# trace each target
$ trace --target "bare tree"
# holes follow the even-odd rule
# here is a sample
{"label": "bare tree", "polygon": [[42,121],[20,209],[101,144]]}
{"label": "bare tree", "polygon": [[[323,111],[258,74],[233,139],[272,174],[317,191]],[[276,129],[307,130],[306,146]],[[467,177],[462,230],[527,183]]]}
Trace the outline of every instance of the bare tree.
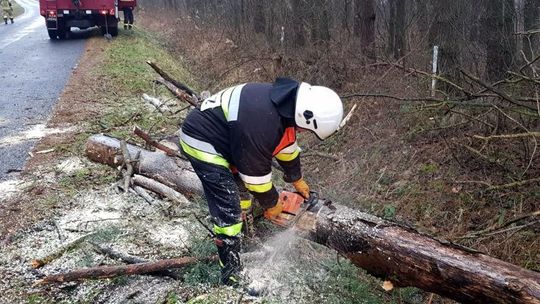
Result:
{"label": "bare tree", "polygon": [[405,4],[406,0],[389,0],[390,9],[389,26],[389,30],[388,49],[395,59],[399,59],[403,57],[405,53],[406,49],[406,45],[405,18],[406,11],[405,10]]}
{"label": "bare tree", "polygon": [[[536,0],[525,0],[523,8],[524,24],[524,31],[532,31],[540,29],[540,1]],[[540,40],[538,35],[540,33],[530,34],[524,35],[523,42],[523,49],[526,56],[529,60],[531,60],[538,55],[539,45]]]}
{"label": "bare tree", "polygon": [[504,77],[505,73],[513,67],[515,58],[516,42],[514,32],[515,13],[514,0],[498,0],[494,1],[488,0],[484,0],[485,10],[483,21],[484,37],[484,41],[486,49],[486,78],[492,80],[496,80]]}
{"label": "bare tree", "polygon": [[375,6],[376,6],[374,0],[355,0],[354,3],[355,8],[354,25],[354,36],[360,39],[361,48],[363,54],[369,58],[374,59],[376,58],[375,49],[375,23],[376,19]]}

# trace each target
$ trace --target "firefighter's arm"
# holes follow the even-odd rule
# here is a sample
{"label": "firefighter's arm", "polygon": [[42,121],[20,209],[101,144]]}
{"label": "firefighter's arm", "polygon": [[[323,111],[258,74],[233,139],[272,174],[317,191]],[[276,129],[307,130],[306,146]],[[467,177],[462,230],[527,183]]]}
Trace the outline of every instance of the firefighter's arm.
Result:
{"label": "firefighter's arm", "polygon": [[300,157],[300,151],[301,151],[296,142],[294,144],[280,151],[275,157],[278,162],[284,171],[284,182],[292,183],[296,190],[298,192],[305,198],[309,198],[310,189],[308,185],[302,177]]}

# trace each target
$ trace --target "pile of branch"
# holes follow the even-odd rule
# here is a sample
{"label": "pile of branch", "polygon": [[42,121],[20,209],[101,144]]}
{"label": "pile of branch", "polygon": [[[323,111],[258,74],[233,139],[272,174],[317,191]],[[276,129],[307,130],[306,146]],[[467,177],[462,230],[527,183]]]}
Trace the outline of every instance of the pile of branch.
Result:
{"label": "pile of branch", "polygon": [[[369,273],[392,282],[396,286],[413,286],[466,303],[540,303],[540,274],[488,256],[479,252],[458,246],[446,241],[438,240],[409,228],[333,203],[326,202],[318,211],[306,212],[298,221],[296,227],[300,235],[336,250]],[[172,161],[148,162],[158,153],[168,159],[173,159],[160,152],[149,152],[133,146],[128,146],[133,152],[140,151],[140,159],[137,167],[138,173],[151,178],[161,178],[160,182],[170,185],[186,194],[186,179],[195,178],[193,172],[187,170],[188,163],[176,157]],[[118,140],[99,135],[90,138],[86,146],[87,154],[92,160],[115,166],[114,159],[120,144]],[[191,187],[190,190],[201,193],[202,189]],[[173,172],[177,173],[164,175]]]}

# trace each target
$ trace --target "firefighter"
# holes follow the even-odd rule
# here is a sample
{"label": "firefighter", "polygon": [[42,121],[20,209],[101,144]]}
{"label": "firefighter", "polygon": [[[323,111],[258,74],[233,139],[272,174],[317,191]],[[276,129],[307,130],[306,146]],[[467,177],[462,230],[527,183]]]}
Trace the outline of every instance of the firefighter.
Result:
{"label": "firefighter", "polygon": [[13,12],[13,10],[11,2],[8,0],[0,0],[0,3],[2,8],[4,21],[7,26],[8,22],[8,16],[12,24],[14,23]]}
{"label": "firefighter", "polygon": [[132,6],[126,6],[123,8],[124,18],[124,29],[132,29],[133,24],[134,20],[133,11],[134,7]]}
{"label": "firefighter", "polygon": [[272,159],[275,158],[283,169],[285,182],[291,183],[302,196],[308,199],[310,190],[302,175],[299,155],[300,151],[296,141],[296,131],[307,130],[313,132],[319,139],[324,140],[337,131],[343,117],[343,107],[339,96],[331,89],[285,78],[279,78],[273,83],[247,83],[226,89],[206,99],[199,108],[190,112],[183,124],[180,133],[180,143],[184,154],[190,161],[202,184],[213,222],[221,269],[221,283],[236,286],[241,268],[239,253],[241,246],[242,217],[251,207],[252,202],[247,192],[251,193],[262,208],[267,219],[275,219],[283,209],[283,204],[271,180]]}

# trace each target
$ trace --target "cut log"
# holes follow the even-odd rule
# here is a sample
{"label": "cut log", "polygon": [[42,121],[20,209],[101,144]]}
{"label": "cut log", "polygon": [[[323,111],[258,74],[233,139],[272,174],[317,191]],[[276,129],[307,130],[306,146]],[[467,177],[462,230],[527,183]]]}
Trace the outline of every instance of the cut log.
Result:
{"label": "cut log", "polygon": [[[336,250],[346,256],[356,265],[364,269],[369,273],[392,282],[397,286],[413,286],[466,303],[540,303],[540,274],[444,241],[440,241],[409,228],[337,204],[323,205],[319,211],[304,213],[297,223],[296,228],[300,235]],[[176,163],[172,162],[161,162],[159,166],[153,166],[154,172],[170,172],[179,170]],[[182,175],[177,175],[163,182],[168,185],[178,183],[175,189],[183,189]],[[111,144],[111,148],[102,147],[100,152],[114,151],[118,143],[113,139],[106,140],[102,138],[99,145]],[[92,160],[111,159],[115,156],[102,154],[100,158]],[[190,165],[185,160],[181,168],[186,168]],[[141,152],[141,161],[144,156],[147,152]],[[161,178],[168,177],[158,174]]]}
{"label": "cut log", "polygon": [[[202,194],[202,188],[200,181],[194,172],[189,163],[177,157],[169,157],[164,153],[160,151],[153,152],[141,148],[134,145],[128,144],[127,147],[131,155],[136,155],[139,150],[141,154],[138,161],[134,166],[135,173],[154,179],[167,186],[185,195]],[[93,161],[100,163],[109,165],[116,168],[124,163],[121,155],[120,140],[103,135],[94,135],[89,138],[86,144],[85,150],[88,158]]]}
{"label": "cut log", "polygon": [[195,264],[204,261],[215,260],[215,257],[211,257],[204,259],[200,259],[193,257],[181,257],[183,258],[170,259],[144,263],[128,265],[91,267],[91,268],[80,269],[65,273],[47,276],[40,280],[36,281],[36,284],[43,284],[60,283],[74,281],[78,281],[86,279],[102,279],[125,275],[145,274],[158,272],[169,269],[180,268]]}

